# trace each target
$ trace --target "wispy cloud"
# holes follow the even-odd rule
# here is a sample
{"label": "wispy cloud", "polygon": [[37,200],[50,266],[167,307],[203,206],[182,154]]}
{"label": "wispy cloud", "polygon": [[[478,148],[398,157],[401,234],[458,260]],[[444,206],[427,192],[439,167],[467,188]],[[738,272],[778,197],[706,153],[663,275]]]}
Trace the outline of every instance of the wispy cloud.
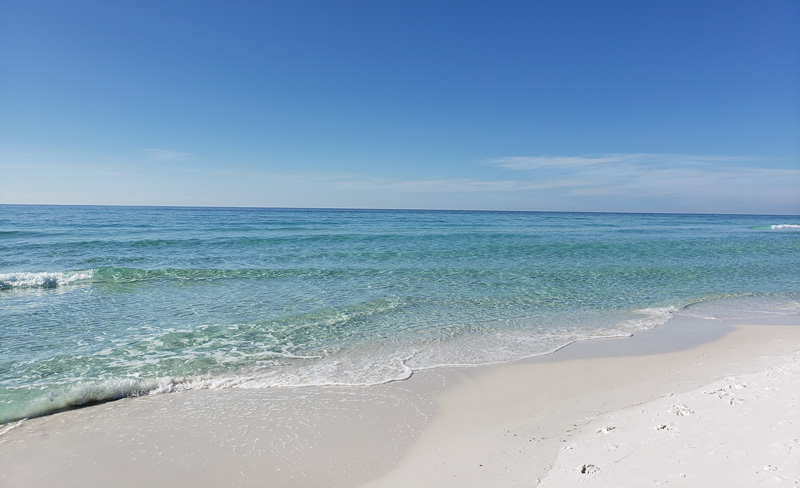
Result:
{"label": "wispy cloud", "polygon": [[336,182],[336,187],[345,190],[380,190],[419,193],[485,192],[517,191],[526,189],[530,189],[530,184],[526,182],[510,180],[484,180],[460,178],[448,179],[391,180],[376,178],[368,178],[366,179],[356,179]]}
{"label": "wispy cloud", "polygon": [[168,150],[153,148],[145,148],[144,151],[150,160],[156,161],[169,160],[182,159],[191,156],[191,153],[180,152]]}
{"label": "wispy cloud", "polygon": [[778,160],[766,158],[754,158],[719,156],[702,156],[663,154],[607,154],[586,156],[560,156],[510,157],[495,159],[490,162],[504,169],[524,171],[531,177],[539,181],[547,181],[558,186],[575,188],[573,194],[593,195],[606,194],[636,193],[661,194],[683,192],[703,186],[704,191],[714,192],[721,188],[764,186],[768,183],[779,185],[784,180],[797,182],[800,175],[800,170],[783,168],[773,164]]}
{"label": "wispy cloud", "polygon": [[380,178],[346,178],[335,183],[338,188],[349,190],[380,190],[421,193],[440,192],[512,192],[537,190],[562,189],[570,195],[670,194],[683,192],[703,187],[703,191],[714,193],[721,187],[752,186],[754,182],[776,184],[785,179],[797,179],[800,175],[799,170],[749,166],[741,163],[765,162],[766,158],[749,158],[718,156],[697,156],[658,154],[629,154],[617,153],[604,155],[508,157],[491,160],[492,164],[501,168],[518,171],[525,177],[510,179],[433,178],[429,179],[395,180]]}
{"label": "wispy cloud", "polygon": [[[340,190],[381,192],[388,194],[451,194],[495,196],[517,193],[523,201],[539,202],[556,207],[585,208],[599,203],[613,209],[672,211],[748,211],[770,207],[771,211],[791,212],[800,207],[800,194],[797,190],[800,179],[800,167],[789,165],[787,160],[758,157],[702,156],[693,155],[616,153],[595,155],[508,157],[494,159],[489,162],[501,171],[496,179],[438,177],[425,179],[398,179],[359,177],[339,178],[331,183]],[[620,207],[610,207],[608,202],[614,202]]]}
{"label": "wispy cloud", "polygon": [[729,197],[733,199],[760,195],[767,196],[771,193],[784,193],[790,196],[792,187],[800,183],[800,170],[773,168],[759,168],[739,167],[719,169],[679,167],[671,168],[667,167],[644,170],[640,168],[621,168],[616,171],[590,171],[581,175],[569,191],[569,195],[582,196],[592,195],[639,196],[672,195],[682,194],[687,195]]}
{"label": "wispy cloud", "polygon": [[612,163],[616,163],[630,160],[633,155],[617,154],[612,155],[592,156],[542,156],[520,157],[507,157],[491,160],[491,163],[506,169],[523,170],[534,170],[548,168],[570,169],[583,168]]}
{"label": "wispy cloud", "polygon": [[651,166],[655,164],[663,166],[691,166],[732,162],[762,161],[766,158],[752,158],[721,156],[709,156],[645,153],[613,153],[608,154],[573,156],[523,156],[498,158],[490,161],[494,165],[507,169],[530,171],[545,169],[580,170],[588,170],[600,168],[618,167],[622,165],[632,166],[643,165]]}
{"label": "wispy cloud", "polygon": [[628,154],[621,153],[583,156],[554,156],[508,157],[495,159],[490,162],[501,168],[520,171],[541,184],[561,189],[564,197],[595,197],[608,196],[638,199],[669,195],[690,199],[733,203],[746,200],[779,199],[796,206],[798,202],[797,186],[800,182],[800,169],[784,167],[786,160],[757,157],[705,156],[665,154]]}

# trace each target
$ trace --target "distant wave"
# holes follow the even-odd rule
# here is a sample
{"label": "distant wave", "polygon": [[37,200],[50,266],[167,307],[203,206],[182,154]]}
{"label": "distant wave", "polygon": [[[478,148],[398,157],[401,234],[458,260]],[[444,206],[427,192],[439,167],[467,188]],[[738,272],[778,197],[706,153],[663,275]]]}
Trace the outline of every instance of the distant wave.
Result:
{"label": "distant wave", "polygon": [[796,224],[779,224],[775,225],[771,225],[770,228],[774,230],[784,230],[788,229],[793,230],[800,230],[800,225]]}
{"label": "distant wave", "polygon": [[329,270],[314,268],[284,268],[262,269],[194,269],[172,268],[149,270],[135,268],[101,267],[96,269],[92,279],[92,283],[128,283],[158,280],[193,281],[206,281],[226,279],[261,279],[284,278],[327,278],[331,277],[368,275],[375,270],[357,269],[339,269]]}
{"label": "distant wave", "polygon": [[93,277],[95,270],[84,270],[82,271],[58,272],[21,272],[0,274],[0,290],[20,288],[54,288],[59,286],[66,285],[81,280],[91,279]]}
{"label": "distant wave", "polygon": [[33,237],[46,236],[63,235],[63,232],[54,232],[50,231],[46,232],[36,231],[10,230],[0,231],[0,237]]}

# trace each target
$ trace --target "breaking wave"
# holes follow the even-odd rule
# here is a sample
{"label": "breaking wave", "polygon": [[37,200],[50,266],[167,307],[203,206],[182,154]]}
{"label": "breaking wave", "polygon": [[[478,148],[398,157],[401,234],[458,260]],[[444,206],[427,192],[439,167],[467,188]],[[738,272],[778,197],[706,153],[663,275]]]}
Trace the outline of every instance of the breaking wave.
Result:
{"label": "breaking wave", "polygon": [[20,288],[53,288],[74,283],[83,280],[91,279],[95,275],[95,270],[85,270],[81,271],[61,272],[21,272],[0,274],[0,290]]}

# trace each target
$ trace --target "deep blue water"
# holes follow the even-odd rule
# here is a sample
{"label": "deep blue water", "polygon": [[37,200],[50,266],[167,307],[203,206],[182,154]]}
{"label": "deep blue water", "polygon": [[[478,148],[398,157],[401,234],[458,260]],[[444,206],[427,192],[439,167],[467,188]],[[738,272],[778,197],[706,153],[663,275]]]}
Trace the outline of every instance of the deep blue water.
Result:
{"label": "deep blue water", "polygon": [[194,388],[296,386],[314,384],[373,384],[407,377],[414,370],[452,364],[482,364],[543,354],[578,339],[628,334],[662,324],[683,307],[702,301],[740,297],[794,301],[800,292],[800,217],[772,216],[269,209],[21,206],[0,205],[0,422],[126,396]]}

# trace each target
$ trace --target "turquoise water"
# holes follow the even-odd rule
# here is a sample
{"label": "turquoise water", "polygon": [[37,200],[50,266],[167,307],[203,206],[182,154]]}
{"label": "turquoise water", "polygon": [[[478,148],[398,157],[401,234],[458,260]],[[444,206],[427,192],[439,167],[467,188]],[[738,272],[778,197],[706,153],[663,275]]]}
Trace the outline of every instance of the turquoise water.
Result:
{"label": "turquoise water", "polygon": [[794,301],[800,292],[800,217],[770,216],[263,209],[16,206],[0,205],[0,423],[126,396],[195,388],[254,388],[314,385],[368,385],[406,378],[415,370],[446,365],[484,364],[544,354],[575,340],[630,334],[662,324],[689,304],[723,298],[744,297]]}

